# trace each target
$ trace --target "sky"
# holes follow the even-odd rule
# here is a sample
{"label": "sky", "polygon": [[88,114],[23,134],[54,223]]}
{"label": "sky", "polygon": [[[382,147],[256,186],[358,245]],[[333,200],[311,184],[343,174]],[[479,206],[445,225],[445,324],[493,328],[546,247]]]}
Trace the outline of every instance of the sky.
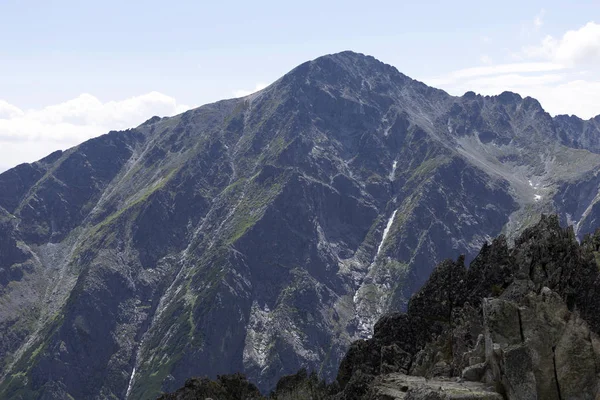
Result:
{"label": "sky", "polygon": [[550,114],[575,114],[586,119],[600,114],[600,1],[483,1],[325,1],[305,0],[301,2],[265,1],[147,1],[0,0],[0,172],[23,162],[32,162],[56,150],[68,148],[107,131],[135,127],[153,115],[168,116],[220,99],[243,96],[264,87],[299,64],[322,55],[348,50],[369,54],[397,68],[407,75],[458,96],[470,90],[491,96],[509,90],[537,98]]}

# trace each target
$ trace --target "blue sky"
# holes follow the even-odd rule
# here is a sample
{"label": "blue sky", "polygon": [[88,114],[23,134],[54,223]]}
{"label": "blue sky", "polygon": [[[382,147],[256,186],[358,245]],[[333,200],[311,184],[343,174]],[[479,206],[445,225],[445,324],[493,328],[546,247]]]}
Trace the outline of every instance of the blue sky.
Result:
{"label": "blue sky", "polygon": [[271,82],[300,63],[318,56],[348,49],[368,54],[393,65],[405,74],[458,95],[470,90],[490,95],[509,89],[537,97],[550,113],[575,113],[587,118],[600,113],[600,3],[596,1],[563,2],[555,1],[502,2],[458,1],[328,1],[279,2],[271,1],[105,1],[0,0],[0,170],[24,161],[32,161],[57,148],[65,148],[108,130],[133,127],[154,114],[171,115],[197,105],[248,93]]}

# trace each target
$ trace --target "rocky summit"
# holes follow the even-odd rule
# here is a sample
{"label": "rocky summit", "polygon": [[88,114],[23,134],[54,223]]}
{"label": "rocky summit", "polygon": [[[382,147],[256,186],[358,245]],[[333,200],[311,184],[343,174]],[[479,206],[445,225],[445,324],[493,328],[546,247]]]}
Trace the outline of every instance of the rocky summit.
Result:
{"label": "rocky summit", "polygon": [[[574,225],[572,241],[594,230],[600,220],[600,117],[586,121],[573,116],[550,117],[535,99],[508,92],[489,98],[470,92],[458,98],[414,80],[374,58],[348,51],[304,63],[261,91],[246,97],[213,103],[170,118],[154,117],[136,128],[99,137],[63,152],[56,152],[35,163],[23,164],[0,175],[0,399],[148,399],[181,387],[189,376],[219,376],[242,371],[263,394],[275,389],[279,378],[305,367],[330,383],[336,378],[339,364],[353,340],[371,338],[377,342],[386,323],[403,325],[404,315],[374,323],[385,313],[422,309],[446,322],[455,308],[434,310],[416,296],[408,307],[408,299],[422,286],[437,263],[462,253],[471,262],[483,244],[502,233],[510,244],[545,213],[557,213],[561,222]],[[425,353],[408,368],[455,370],[468,364],[437,365],[435,354]],[[513,337],[491,339],[501,347],[519,348]],[[412,356],[423,343],[416,339],[400,349]],[[532,266],[534,276],[543,276],[549,270],[543,264]],[[346,361],[339,372],[349,380],[354,379]],[[506,363],[498,362],[498,369],[483,374],[501,374]],[[556,326],[557,338],[572,325],[562,327]],[[428,286],[433,298],[445,295]],[[503,276],[505,270],[479,271]],[[492,301],[489,311],[504,307]],[[441,328],[434,324],[430,328],[436,335]],[[542,294],[535,292],[532,307]]]}
{"label": "rocky summit", "polygon": [[[567,400],[600,398],[600,308],[600,230],[577,243],[573,228],[561,229],[557,215],[543,218],[536,226],[526,229],[510,249],[505,236],[500,236],[490,244],[485,244],[467,270],[462,256],[456,261],[448,260],[439,264],[423,288],[412,297],[406,313],[389,313],[376,323],[373,338],[354,342],[340,365],[338,377],[330,386],[304,371],[281,379],[268,399],[389,400],[397,399],[416,400]],[[175,393],[162,396],[162,400],[202,399],[212,397],[226,400],[265,399],[257,392],[234,390],[244,384],[251,385],[243,375],[218,377],[218,381],[191,379]]]}

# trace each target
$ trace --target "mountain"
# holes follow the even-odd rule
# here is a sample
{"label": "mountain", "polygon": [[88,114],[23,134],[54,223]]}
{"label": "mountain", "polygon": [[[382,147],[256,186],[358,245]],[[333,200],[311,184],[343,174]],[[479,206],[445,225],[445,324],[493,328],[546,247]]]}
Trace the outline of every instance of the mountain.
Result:
{"label": "mountain", "polygon": [[410,78],[373,58],[347,51],[305,62],[265,89],[244,98],[220,101],[171,118],[153,117],[135,129],[107,134],[31,164],[23,164],[0,175],[0,398],[146,399],[180,387],[188,377],[243,372],[265,393],[274,388],[279,378],[304,366],[331,382],[351,341],[369,336],[375,323],[385,312],[406,310],[409,297],[422,286],[437,263],[461,253],[469,263],[485,242],[504,232],[509,242],[546,212],[556,212],[563,223],[572,223],[579,237],[595,228],[599,215],[600,117],[587,121],[565,116],[550,117],[534,99],[507,92],[488,98],[470,92],[458,98]]}
{"label": "mountain", "polygon": [[[279,400],[351,400],[401,400],[503,400],[539,399],[554,400],[597,399],[600,394],[600,318],[597,311],[600,306],[600,230],[584,238],[581,244],[577,241],[572,226],[566,229],[560,228],[558,216],[543,217],[535,227],[527,228],[510,248],[505,236],[498,237],[490,245],[486,243],[467,270],[463,255],[455,261],[447,260],[438,265],[422,289],[411,298],[407,313],[388,313],[376,323],[373,338],[354,342],[341,363],[337,380],[328,386],[304,371],[282,378],[268,398]],[[226,400],[263,399],[256,387],[239,374],[222,376],[215,381],[194,378],[187,381],[184,387],[173,393],[162,396],[161,400],[203,399],[208,397]]]}

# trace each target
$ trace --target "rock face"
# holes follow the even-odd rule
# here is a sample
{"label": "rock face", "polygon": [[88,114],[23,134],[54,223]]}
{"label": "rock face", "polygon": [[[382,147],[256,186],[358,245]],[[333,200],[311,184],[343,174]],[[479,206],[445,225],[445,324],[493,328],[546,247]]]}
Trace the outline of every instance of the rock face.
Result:
{"label": "rock face", "polygon": [[[0,176],[0,398],[146,399],[182,386],[188,377],[201,374],[212,377],[242,370],[263,393],[275,388],[278,378],[305,366],[331,382],[351,341],[368,338],[377,319],[387,312],[408,310],[408,316],[384,317],[372,338],[386,345],[378,351],[380,363],[364,373],[407,372],[419,367],[426,374],[452,373],[470,366],[469,377],[483,372],[462,360],[449,360],[422,346],[458,317],[465,321],[460,335],[474,335],[482,321],[457,311],[480,313],[480,299],[489,294],[488,281],[502,292],[513,275],[510,257],[518,257],[518,263],[529,266],[537,251],[512,256],[500,241],[486,247],[467,273],[461,265],[472,260],[483,243],[504,232],[508,243],[539,219],[541,212],[557,212],[562,222],[574,223],[577,238],[594,229],[600,214],[598,120],[582,121],[574,117],[550,117],[535,100],[510,93],[485,98],[470,92],[457,98],[409,78],[373,58],[347,51],[304,63],[262,91],[247,97],[217,102],[171,118],[153,118],[133,130],[110,133],[63,152],[57,152],[36,163],[17,166]],[[595,302],[592,292],[583,290],[591,277],[555,271],[553,259],[531,266],[531,278],[519,281],[524,285],[544,283],[565,298],[568,307]],[[429,282],[457,282],[456,286],[420,294],[440,302],[436,304],[417,298],[407,307],[409,297],[424,284],[437,262],[465,253],[466,259],[443,264]],[[387,342],[387,326],[408,330],[402,342]],[[591,308],[581,308],[580,315],[596,331],[600,319]],[[458,290],[461,279],[469,284],[466,300]],[[436,316],[435,325],[421,315]],[[515,296],[527,287],[514,287]],[[454,347],[472,344],[452,341]]]}
{"label": "rock face", "polygon": [[[556,216],[542,218],[539,223],[522,234],[513,248],[507,248],[505,237],[499,237],[490,245],[486,245],[467,270],[461,257],[457,262],[447,261],[439,264],[424,287],[410,299],[407,313],[387,314],[376,323],[373,339],[355,341],[342,361],[336,381],[329,386],[313,384],[317,395],[313,397],[333,400],[448,399],[506,399],[511,400],[530,399],[559,400],[596,399],[600,397],[600,348],[599,325],[591,318],[587,321],[583,316],[595,316],[600,302],[600,265],[596,259],[599,249],[600,231],[585,238],[581,244],[576,241],[572,228],[562,229]],[[311,382],[305,372],[280,380],[295,388],[301,388]],[[205,392],[184,390],[180,393],[195,394],[202,398]],[[274,392],[269,398],[280,398]]]}
{"label": "rock face", "polygon": [[437,380],[429,380],[422,377],[407,376],[402,374],[394,373],[379,377],[374,380],[366,398],[374,400],[386,400],[390,399],[407,400],[503,400],[502,395],[488,388],[483,384],[471,382],[459,382],[441,379]]}

